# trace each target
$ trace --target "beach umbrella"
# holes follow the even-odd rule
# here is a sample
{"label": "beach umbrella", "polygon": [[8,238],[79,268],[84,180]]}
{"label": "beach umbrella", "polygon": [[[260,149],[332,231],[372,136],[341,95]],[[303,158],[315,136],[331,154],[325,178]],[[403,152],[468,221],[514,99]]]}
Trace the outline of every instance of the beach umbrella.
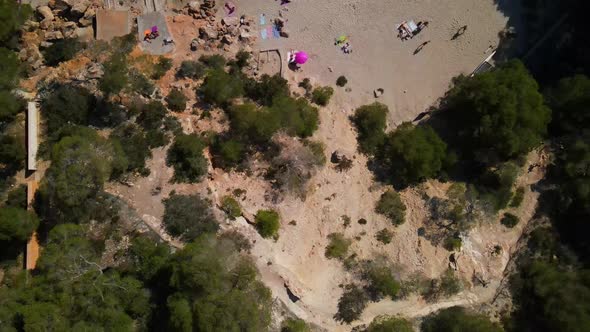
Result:
{"label": "beach umbrella", "polygon": [[152,26],[151,28],[151,32],[154,33],[158,32],[158,27],[156,26]]}
{"label": "beach umbrella", "polygon": [[295,54],[295,62],[298,64],[303,64],[307,62],[308,58],[308,57],[307,53],[300,51]]}

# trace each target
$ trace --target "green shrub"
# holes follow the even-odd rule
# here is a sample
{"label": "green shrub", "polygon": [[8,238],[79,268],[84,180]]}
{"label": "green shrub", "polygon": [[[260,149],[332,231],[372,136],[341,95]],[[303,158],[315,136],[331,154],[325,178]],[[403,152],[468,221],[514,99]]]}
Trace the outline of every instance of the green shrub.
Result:
{"label": "green shrub", "polygon": [[151,78],[155,80],[158,80],[164,76],[173,66],[173,64],[172,59],[167,58],[163,56],[160,56],[158,61],[154,66]]}
{"label": "green shrub", "polygon": [[199,90],[202,95],[205,102],[218,106],[227,106],[232,99],[242,96],[244,93],[243,83],[240,78],[234,75],[231,75],[220,69],[216,69],[209,73],[209,74],[205,79]]}
{"label": "green shrub", "polygon": [[56,136],[58,132],[69,124],[82,125],[88,125],[91,110],[94,108],[96,100],[92,94],[87,90],[83,88],[65,85],[60,85],[43,99],[41,108],[45,119],[49,136]]}
{"label": "green shrub", "polygon": [[444,248],[449,251],[456,251],[460,250],[462,246],[462,242],[461,238],[452,236],[450,236],[445,239],[444,246]]}
{"label": "green shrub", "polygon": [[325,255],[326,257],[331,259],[333,258],[342,260],[346,257],[349,248],[352,242],[350,239],[345,238],[342,233],[332,233],[327,236],[330,242],[326,248]]}
{"label": "green shrub", "polygon": [[216,143],[214,147],[215,152],[221,160],[217,160],[221,165],[221,167],[232,167],[238,165],[243,160],[245,152],[245,148],[244,144],[238,141],[231,139]]}
{"label": "green shrub", "polygon": [[376,233],[376,239],[380,242],[384,244],[388,244],[391,243],[393,236],[393,232],[389,231],[389,230],[385,228]]}
{"label": "green shrub", "polygon": [[301,319],[288,318],[282,322],[280,332],[310,332],[311,330],[305,321]]}
{"label": "green shrub", "polygon": [[214,55],[202,55],[199,59],[199,61],[206,65],[208,67],[215,70],[223,70],[226,64],[226,60],[223,56],[216,54]]}
{"label": "green shrub", "polygon": [[521,186],[522,187],[518,187],[514,194],[510,203],[510,207],[516,208],[520,207],[524,199],[525,189],[525,188]]}
{"label": "green shrub", "polygon": [[307,96],[311,96],[311,93],[313,89],[313,87],[309,78],[305,78],[297,85],[300,87],[304,89],[305,91],[305,95]]}
{"label": "green shrub", "polygon": [[369,299],[363,290],[359,287],[353,284],[345,285],[345,290],[338,302],[338,310],[334,317],[335,320],[347,323],[349,324],[360,317],[363,311],[366,307]]}
{"label": "green shrub", "polygon": [[388,107],[383,104],[375,102],[375,103],[357,108],[353,117],[352,120],[356,127],[358,134],[358,138],[359,150],[364,153],[372,155],[378,152],[383,144],[385,138],[386,118],[388,111]]}
{"label": "green shrub", "polygon": [[501,220],[501,223],[508,228],[512,228],[516,226],[519,222],[520,221],[518,217],[516,215],[509,213],[504,213],[504,214]]}
{"label": "green shrub", "polygon": [[364,332],[414,332],[413,326],[411,322],[404,318],[398,317],[378,316],[373,320],[369,326]]}
{"label": "green shrub", "polygon": [[251,144],[262,143],[266,143],[270,140],[272,136],[281,126],[280,121],[275,115],[271,114],[268,108],[257,109],[256,105],[252,103],[244,103],[246,104],[232,106],[228,109],[228,113],[230,120],[230,125],[232,133],[235,137],[240,138],[244,141]]}
{"label": "green shrub", "polygon": [[168,233],[173,236],[178,237],[184,241],[191,241],[203,234],[217,232],[219,227],[210,207],[210,202],[201,198],[197,195],[180,195],[172,194],[170,197],[164,200],[165,210],[162,221]]}
{"label": "green shrub", "polygon": [[132,123],[125,123],[115,129],[109,138],[119,140],[120,145],[128,160],[128,171],[136,171],[142,174],[149,174],[149,170],[145,166],[146,160],[152,156],[149,143],[142,129],[138,126]]}
{"label": "green shrub", "polygon": [[503,332],[504,330],[496,323],[491,322],[489,318],[486,315],[482,314],[473,313],[462,307],[455,306],[450,308],[443,309],[428,316],[424,319],[421,325],[421,332],[452,332],[461,331],[494,332]]}
{"label": "green shrub", "polygon": [[205,75],[206,69],[204,65],[198,62],[194,61],[185,60],[181,64],[177,72],[177,77],[182,78],[200,79]]}
{"label": "green shrub", "polygon": [[259,233],[263,238],[267,238],[274,237],[278,236],[278,231],[280,227],[280,219],[279,215],[276,211],[272,210],[259,210],[255,217],[256,227]]}
{"label": "green shrub", "polygon": [[33,232],[39,226],[39,220],[35,214],[24,209],[13,207],[0,207],[0,244],[13,241],[18,242],[26,242],[30,237]]}
{"label": "green shrub", "polygon": [[408,122],[404,122],[396,130],[387,135],[382,152],[378,156],[379,159],[391,174],[392,182],[402,186],[420,182],[426,179],[439,175],[444,166],[447,165],[447,146],[433,129],[428,126],[415,126]]}
{"label": "green shrub", "polygon": [[242,215],[242,213],[240,205],[233,197],[229,196],[224,196],[222,199],[221,205],[221,209],[227,214],[229,218],[233,220],[238,217]]}
{"label": "green shrub", "polygon": [[278,120],[282,128],[286,129],[287,133],[292,136],[298,136],[303,138],[311,136],[318,129],[319,119],[318,109],[310,104],[306,99],[302,98],[295,99],[291,97],[280,95],[279,97],[275,97],[269,110],[272,116]]}
{"label": "green shrub", "polygon": [[274,99],[278,97],[288,97],[290,94],[288,83],[289,82],[278,74],[271,76],[263,73],[259,80],[251,79],[246,80],[245,89],[245,94],[250,98],[265,106],[269,106],[273,105]]}
{"label": "green shrub", "polygon": [[168,166],[172,166],[174,169],[174,176],[173,180],[176,182],[186,182],[191,183],[198,182],[207,172],[207,161],[203,155],[202,151],[205,146],[196,134],[184,135],[186,134],[179,134],[176,138],[173,144],[169,149],[166,162]]}
{"label": "green shrub", "polygon": [[449,297],[458,293],[462,290],[462,285],[461,280],[457,277],[455,273],[452,269],[448,268],[443,274],[440,278],[440,290],[444,296]]}
{"label": "green shrub", "polygon": [[373,300],[377,301],[388,295],[391,299],[395,299],[400,289],[401,285],[395,278],[390,268],[384,264],[374,262],[367,264],[363,273],[363,279],[367,281],[367,290]]}
{"label": "green shrub", "polygon": [[339,76],[336,81],[336,85],[340,87],[344,87],[348,82],[348,81],[345,76]]}
{"label": "green shrub", "polygon": [[236,59],[235,61],[236,65],[240,68],[243,68],[247,66],[249,61],[251,57],[251,53],[244,50],[240,50],[236,55]]}
{"label": "green shrub", "polygon": [[375,208],[376,212],[385,216],[395,225],[402,225],[405,221],[405,216],[406,206],[402,201],[400,195],[396,192],[390,189],[382,194]]}
{"label": "green shrub", "polygon": [[26,156],[25,140],[12,135],[5,134],[0,136],[0,163],[4,164],[4,171],[8,171],[8,169],[14,169],[15,171],[24,167],[25,160]]}
{"label": "green shrub", "polygon": [[333,95],[334,91],[335,90],[331,87],[328,86],[324,87],[318,87],[313,90],[312,95],[312,101],[317,104],[323,106],[327,106],[332,95]]}
{"label": "green shrub", "polygon": [[55,42],[43,51],[43,55],[48,66],[56,66],[60,63],[73,59],[76,54],[82,49],[84,48],[85,44],[81,42],[76,39],[63,39]]}
{"label": "green shrub", "polygon": [[523,155],[540,144],[547,132],[547,126],[551,119],[551,111],[545,104],[542,95],[539,91],[539,85],[520,60],[514,60],[505,63],[494,70],[471,77],[461,76],[453,80],[454,85],[447,93],[441,102],[447,117],[447,122],[450,126],[448,132],[455,135],[454,139],[469,158],[474,158],[478,161],[488,161],[505,160]]}
{"label": "green shrub", "polygon": [[186,109],[187,97],[180,90],[176,89],[172,89],[166,98],[166,101],[169,109],[176,112],[181,112],[185,110]]}
{"label": "green shrub", "polygon": [[104,64],[104,74],[99,83],[99,88],[105,95],[118,94],[121,90],[127,86],[128,80],[128,64],[125,55],[119,54],[114,54],[109,61]]}
{"label": "green shrub", "polygon": [[303,141],[304,145],[310,150],[313,155],[315,159],[314,164],[320,166],[322,166],[326,164],[327,159],[325,153],[325,144],[322,142],[318,141],[314,141],[308,140],[307,139]]}
{"label": "green shrub", "polygon": [[144,75],[134,68],[129,71],[129,84],[131,90],[140,94],[147,97],[151,95],[154,91],[155,87],[153,83]]}
{"label": "green shrub", "polygon": [[19,208],[22,209],[27,209],[27,185],[22,184],[9,191],[5,204],[6,206]]}
{"label": "green shrub", "polygon": [[111,43],[111,48],[118,54],[122,55],[129,54],[133,50],[137,43],[136,33],[132,32],[124,36],[114,37]]}

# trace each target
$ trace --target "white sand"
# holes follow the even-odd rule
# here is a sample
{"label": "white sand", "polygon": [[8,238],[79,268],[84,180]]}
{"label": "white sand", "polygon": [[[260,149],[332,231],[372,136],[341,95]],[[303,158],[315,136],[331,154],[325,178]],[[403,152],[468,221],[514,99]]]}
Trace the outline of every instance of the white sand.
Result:
{"label": "white sand", "polygon": [[[391,111],[391,124],[397,124],[414,118],[434,103],[447,89],[451,78],[461,73],[471,73],[490,52],[489,45],[497,46],[498,32],[506,26],[507,18],[497,8],[492,0],[296,0],[285,6],[280,6],[277,0],[236,0],[239,15],[244,13],[255,17],[257,24],[259,15],[265,13],[268,21],[277,16],[281,8],[285,7],[289,10],[283,12],[291,38],[260,40],[257,46],[261,49],[278,48],[285,50],[296,49],[307,51],[311,56],[302,73],[287,72],[286,76],[300,79],[306,77],[314,78],[323,84],[333,85],[338,76],[344,75],[348,78],[353,107],[375,101],[371,91],[379,87],[386,90],[380,101],[388,105]],[[409,19],[431,22],[427,28],[411,40],[403,42],[397,38],[396,24]],[[349,35],[353,49],[353,54],[344,54],[334,43],[334,39],[343,34]],[[468,25],[466,33],[455,41],[450,40],[459,27]],[[419,54],[413,55],[415,49],[423,42],[431,41]],[[328,67],[333,67],[333,72],[328,71]]]}

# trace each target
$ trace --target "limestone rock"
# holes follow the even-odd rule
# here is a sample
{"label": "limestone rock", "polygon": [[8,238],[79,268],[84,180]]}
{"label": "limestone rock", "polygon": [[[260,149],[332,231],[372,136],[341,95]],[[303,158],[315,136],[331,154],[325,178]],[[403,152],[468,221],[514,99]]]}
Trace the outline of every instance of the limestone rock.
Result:
{"label": "limestone rock", "polygon": [[199,1],[192,1],[188,3],[189,12],[196,13],[200,11],[200,7],[201,5]]}
{"label": "limestone rock", "polygon": [[211,9],[215,7],[216,1],[214,0],[204,0],[202,6],[200,6],[207,9]]}
{"label": "limestone rock", "polygon": [[223,25],[228,26],[238,26],[239,24],[239,18],[234,16],[230,16],[228,17],[224,17],[222,20]]}
{"label": "limestone rock", "polygon": [[39,28],[43,30],[52,30],[53,24],[54,26],[54,21],[52,20],[46,20],[48,19],[41,21],[39,25]]}
{"label": "limestone rock", "polygon": [[194,39],[191,42],[190,46],[191,50],[192,51],[197,51],[197,50],[199,46],[199,41],[198,39]]}
{"label": "limestone rock", "polygon": [[84,15],[78,22],[79,25],[83,27],[91,26],[93,24],[93,20],[96,15],[96,12],[94,8],[89,8],[84,14]]}
{"label": "limestone rock", "polygon": [[86,77],[89,79],[96,79],[100,78],[105,74],[101,65],[96,63],[92,63],[88,68]]}
{"label": "limestone rock", "polygon": [[218,37],[218,31],[212,27],[210,26],[204,26],[206,27],[201,27],[199,30],[200,37],[204,39],[217,39]]}
{"label": "limestone rock", "polygon": [[53,10],[55,10],[60,11],[69,9],[70,5],[68,2],[69,1],[61,0],[51,0],[49,1],[48,2],[48,6]]}
{"label": "limestone rock", "polygon": [[92,26],[87,26],[89,27],[80,27],[76,29],[75,33],[78,38],[82,40],[89,41],[93,39],[94,37],[94,30]]}
{"label": "limestone rock", "polygon": [[375,98],[378,98],[382,96],[384,92],[384,89],[380,88],[374,90],[374,94]]}
{"label": "limestone rock", "polygon": [[86,12],[90,5],[90,1],[88,0],[76,0],[72,5],[71,10],[70,8],[70,13],[76,17],[80,17],[84,16]]}
{"label": "limestone rock", "polygon": [[42,16],[44,20],[48,20],[51,21],[55,18],[49,6],[40,6],[37,8],[37,12]]}
{"label": "limestone rock", "polygon": [[254,36],[248,32],[244,31],[242,31],[239,36],[240,40],[247,43],[251,43],[255,41],[255,36]]}
{"label": "limestone rock", "polygon": [[76,32],[77,27],[75,22],[66,22],[62,25],[61,29],[62,35],[63,33],[64,38],[75,38],[77,37]]}
{"label": "limestone rock", "polygon": [[47,31],[44,36],[45,40],[49,40],[50,41],[55,40],[59,40],[64,38],[64,36],[61,31],[60,31],[54,30],[56,31]]}
{"label": "limestone rock", "polygon": [[32,20],[28,20],[24,23],[23,28],[26,31],[32,31],[36,30],[40,28],[40,23]]}
{"label": "limestone rock", "polygon": [[221,41],[226,44],[231,44],[235,41],[234,37],[230,36],[232,35],[225,34],[227,35],[224,35]]}

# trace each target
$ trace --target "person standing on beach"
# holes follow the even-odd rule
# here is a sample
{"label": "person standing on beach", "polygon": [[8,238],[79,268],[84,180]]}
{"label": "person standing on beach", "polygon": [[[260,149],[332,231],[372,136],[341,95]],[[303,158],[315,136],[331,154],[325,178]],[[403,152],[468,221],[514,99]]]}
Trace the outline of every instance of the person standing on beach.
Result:
{"label": "person standing on beach", "polygon": [[413,54],[415,55],[419,53],[425,46],[431,42],[429,39],[428,41],[426,41],[419,45],[416,49]]}
{"label": "person standing on beach", "polygon": [[457,30],[457,31],[454,35],[451,40],[455,40],[456,39],[465,33],[467,29],[467,25],[465,25],[463,26]]}

